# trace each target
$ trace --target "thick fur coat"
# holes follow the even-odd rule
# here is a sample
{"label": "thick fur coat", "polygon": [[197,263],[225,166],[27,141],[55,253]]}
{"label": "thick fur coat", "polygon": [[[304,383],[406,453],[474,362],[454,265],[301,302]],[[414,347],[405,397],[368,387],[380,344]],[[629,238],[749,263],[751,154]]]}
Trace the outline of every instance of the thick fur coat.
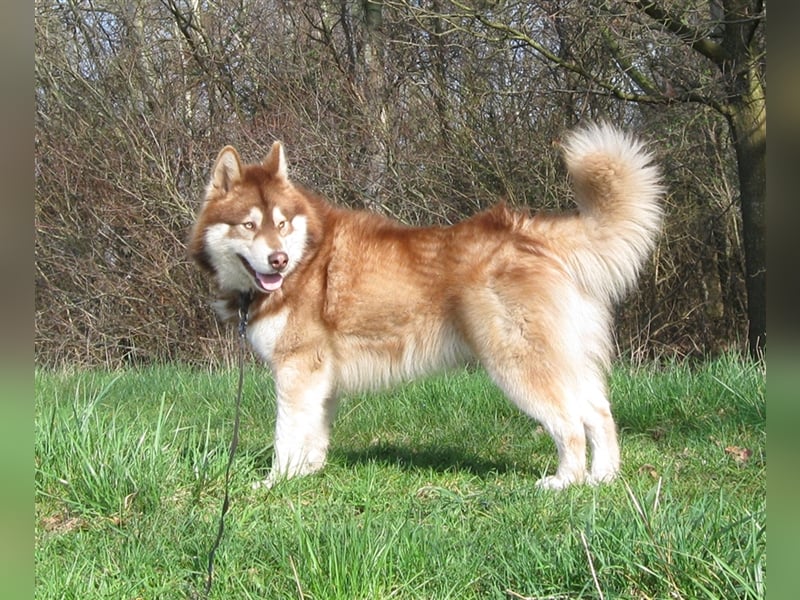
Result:
{"label": "thick fur coat", "polygon": [[[247,336],[254,349],[271,367],[276,384],[277,410],[273,465],[266,486],[281,478],[316,472],[325,462],[337,397],[344,393],[377,388],[471,361],[480,363],[511,402],[545,427],[559,451],[557,471],[537,482],[542,487],[560,489],[574,482],[611,481],[620,469],[619,445],[605,381],[612,353],[612,305],[636,284],[638,273],[651,252],[660,227],[663,190],[658,169],[639,141],[607,124],[587,127],[567,135],[563,148],[578,210],[556,214],[529,214],[501,204],[452,226],[412,228],[376,214],[339,208],[290,179],[283,147],[276,141],[263,163],[245,165],[234,148],[225,146],[217,158],[190,240],[190,254],[215,278],[222,299],[216,304],[222,318],[233,317],[240,292],[253,292]],[[592,465],[586,470],[587,445]]]}

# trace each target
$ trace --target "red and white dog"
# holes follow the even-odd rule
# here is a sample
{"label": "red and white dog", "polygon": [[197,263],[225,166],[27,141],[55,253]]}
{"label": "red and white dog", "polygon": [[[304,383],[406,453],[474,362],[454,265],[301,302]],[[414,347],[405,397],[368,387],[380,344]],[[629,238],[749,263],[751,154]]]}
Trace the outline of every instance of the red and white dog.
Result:
{"label": "red and white dog", "polygon": [[[612,353],[612,304],[636,283],[638,272],[652,250],[662,219],[660,174],[640,142],[608,125],[593,125],[570,134],[564,144],[565,161],[573,182],[577,212],[529,215],[501,204],[453,226],[412,228],[379,215],[336,207],[290,179],[282,144],[276,142],[262,164],[243,164],[235,148],[225,146],[217,157],[190,240],[190,255],[215,278],[222,300],[216,305],[222,318],[235,318],[239,293],[252,291],[247,335],[252,347],[272,368],[278,397],[273,468],[265,484],[319,470],[325,462],[337,397],[344,393],[377,388],[470,361],[478,361],[512,402],[544,426],[557,445],[559,462],[555,473],[538,481],[539,486],[558,489],[575,482],[601,482],[613,479],[620,468],[619,447],[605,381]],[[591,452],[591,468],[586,468],[587,441]]]}

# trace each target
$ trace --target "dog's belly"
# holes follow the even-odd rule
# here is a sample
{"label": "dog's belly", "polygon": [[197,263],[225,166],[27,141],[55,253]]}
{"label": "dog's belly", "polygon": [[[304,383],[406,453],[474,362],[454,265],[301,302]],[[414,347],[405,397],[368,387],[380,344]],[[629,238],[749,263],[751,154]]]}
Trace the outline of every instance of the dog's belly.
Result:
{"label": "dog's belly", "polygon": [[338,337],[335,344],[334,357],[337,383],[340,392],[354,392],[381,389],[395,384],[466,363],[472,359],[472,353],[457,331],[449,327],[442,327],[413,335],[372,337],[351,335]]}

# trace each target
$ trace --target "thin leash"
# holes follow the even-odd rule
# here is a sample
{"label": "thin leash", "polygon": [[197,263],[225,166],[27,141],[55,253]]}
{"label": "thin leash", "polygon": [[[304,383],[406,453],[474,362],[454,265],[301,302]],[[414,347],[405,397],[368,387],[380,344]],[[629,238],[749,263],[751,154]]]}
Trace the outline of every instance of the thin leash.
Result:
{"label": "thin leash", "polygon": [[208,598],[213,583],[215,555],[220,545],[224,531],[224,520],[230,506],[229,488],[232,465],[239,440],[240,410],[243,386],[244,366],[246,350],[246,330],[248,322],[249,307],[254,294],[250,291],[241,293],[239,300],[239,323],[238,327],[239,347],[238,357],[239,371],[233,430],[225,476],[224,498],[221,511],[216,538],[209,551],[204,598]]}

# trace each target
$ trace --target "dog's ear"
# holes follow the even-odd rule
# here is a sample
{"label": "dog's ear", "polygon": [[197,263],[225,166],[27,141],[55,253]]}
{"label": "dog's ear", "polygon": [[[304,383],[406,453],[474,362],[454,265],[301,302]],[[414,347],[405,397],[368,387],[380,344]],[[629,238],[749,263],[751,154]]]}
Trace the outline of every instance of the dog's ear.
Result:
{"label": "dog's ear", "polygon": [[282,143],[279,141],[274,142],[270,151],[264,160],[263,165],[265,169],[273,178],[281,180],[288,181],[288,172],[287,163]]}
{"label": "dog's ear", "polygon": [[208,191],[216,190],[224,194],[228,192],[231,188],[241,177],[242,170],[241,161],[238,152],[231,146],[225,146],[218,155],[214,165]]}

